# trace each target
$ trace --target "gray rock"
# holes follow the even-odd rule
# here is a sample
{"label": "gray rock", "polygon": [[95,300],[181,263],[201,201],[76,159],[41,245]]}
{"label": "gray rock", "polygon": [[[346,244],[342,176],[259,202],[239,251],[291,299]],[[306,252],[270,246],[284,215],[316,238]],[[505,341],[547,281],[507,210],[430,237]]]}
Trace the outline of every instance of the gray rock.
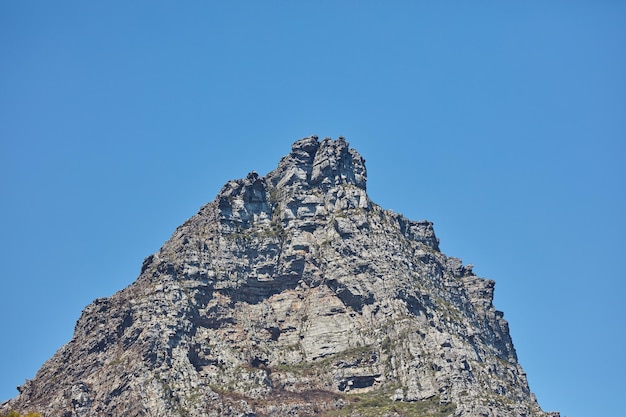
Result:
{"label": "gray rock", "polygon": [[34,379],[21,387],[19,396],[0,406],[0,413],[15,410],[37,410],[45,416],[265,416],[317,415],[333,410],[340,415],[437,415],[507,417],[559,415],[540,410],[516,355],[503,314],[492,307],[494,282],[474,276],[471,266],[442,254],[431,222],[409,220],[372,203],[366,193],[366,171],[363,158],[342,138],[335,141],[312,136],[295,142],[289,155],[282,158],[277,168],[263,177],[253,172],[243,179],[227,182],[216,198],[175,231],[159,251],[145,259],[137,281],[109,298],[94,300],[78,320],[73,338],[42,366]]}

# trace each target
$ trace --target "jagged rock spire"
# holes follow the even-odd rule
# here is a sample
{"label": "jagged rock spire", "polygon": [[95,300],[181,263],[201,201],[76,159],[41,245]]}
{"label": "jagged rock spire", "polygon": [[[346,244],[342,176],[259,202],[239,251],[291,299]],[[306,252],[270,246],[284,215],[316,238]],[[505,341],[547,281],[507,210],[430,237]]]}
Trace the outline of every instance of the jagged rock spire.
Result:
{"label": "jagged rock spire", "polygon": [[365,191],[367,177],[365,165],[365,161],[357,151],[349,147],[349,143],[342,136],[334,141],[329,138],[324,138],[320,143],[317,136],[311,136],[299,140],[294,143],[290,154],[282,158],[277,169],[268,174],[268,179],[275,187],[285,187],[298,186],[307,188],[312,187],[318,187],[325,190],[340,184],[351,184]]}

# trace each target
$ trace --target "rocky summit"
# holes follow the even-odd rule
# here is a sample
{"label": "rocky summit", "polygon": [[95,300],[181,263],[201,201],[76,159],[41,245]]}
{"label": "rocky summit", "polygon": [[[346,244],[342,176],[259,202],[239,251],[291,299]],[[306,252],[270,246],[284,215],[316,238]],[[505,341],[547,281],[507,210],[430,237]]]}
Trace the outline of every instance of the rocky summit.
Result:
{"label": "rocky summit", "polygon": [[43,365],[34,378],[19,388],[19,396],[0,405],[0,416],[14,410],[19,413],[38,412],[47,417],[140,416],[430,416],[539,417],[560,415],[541,411],[517,358],[504,315],[493,307],[494,281],[477,277],[470,266],[442,253],[431,222],[410,220],[373,203],[367,196],[365,160],[341,137],[336,140],[312,136],[294,142],[291,152],[265,177],[251,171],[245,178],[226,183],[215,199],[178,228],[158,252],[145,259],[136,282],[110,297],[98,299],[85,308],[76,325],[74,337]]}

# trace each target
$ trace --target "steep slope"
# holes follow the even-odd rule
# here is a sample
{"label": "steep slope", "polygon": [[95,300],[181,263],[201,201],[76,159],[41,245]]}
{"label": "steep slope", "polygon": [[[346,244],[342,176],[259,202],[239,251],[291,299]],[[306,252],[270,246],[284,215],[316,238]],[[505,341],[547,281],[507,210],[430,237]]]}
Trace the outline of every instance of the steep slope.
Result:
{"label": "steep slope", "polygon": [[366,171],[363,159],[342,137],[335,141],[310,137],[294,142],[291,152],[264,178],[252,172],[244,179],[227,182],[216,198],[176,230],[159,252],[145,259],[137,281],[109,298],[95,300],[78,319],[73,339],[45,363],[33,380],[20,387],[20,396],[0,406],[0,412],[34,410],[49,416],[209,416],[366,415],[546,416],[535,401],[517,358],[503,314],[492,307],[494,282],[477,277],[459,260],[440,253],[431,222],[413,221],[371,203],[366,193]]}

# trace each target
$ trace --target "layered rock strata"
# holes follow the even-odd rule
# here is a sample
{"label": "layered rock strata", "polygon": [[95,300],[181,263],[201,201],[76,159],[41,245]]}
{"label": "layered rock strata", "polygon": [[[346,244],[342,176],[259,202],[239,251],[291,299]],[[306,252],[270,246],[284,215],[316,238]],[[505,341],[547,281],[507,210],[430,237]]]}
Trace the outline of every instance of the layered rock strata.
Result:
{"label": "layered rock strata", "polygon": [[436,415],[502,417],[545,416],[529,389],[525,373],[518,362],[505,319],[492,305],[494,282],[475,276],[470,267],[440,252],[431,222],[410,220],[376,205],[367,197],[365,160],[342,138],[318,140],[315,136],[295,141],[290,154],[282,158],[277,168],[264,177],[252,172],[246,178],[228,182],[214,199],[176,230],[159,251],[145,259],[137,281],[109,298],[97,299],[83,311],[71,340],[44,364],[34,379],[19,388],[19,396],[0,406],[0,413],[38,411],[47,417],[126,416],[291,416],[299,415],[368,416]]}

